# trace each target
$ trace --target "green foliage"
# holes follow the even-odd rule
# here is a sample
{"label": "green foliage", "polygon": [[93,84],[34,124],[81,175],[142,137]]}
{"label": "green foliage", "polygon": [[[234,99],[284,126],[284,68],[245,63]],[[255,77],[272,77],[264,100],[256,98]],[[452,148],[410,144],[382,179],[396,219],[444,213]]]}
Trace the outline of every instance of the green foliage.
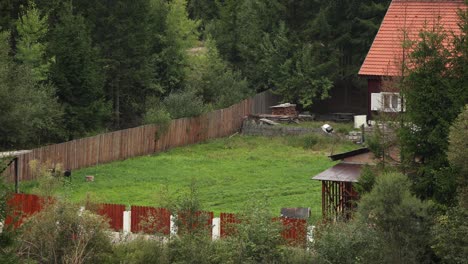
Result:
{"label": "green foliage", "polygon": [[[242,72],[252,86],[258,90],[277,88],[279,93],[286,96],[285,100],[296,102],[309,106],[315,102],[327,97],[330,89],[333,85],[351,90],[357,90],[363,88],[356,75],[377,31],[382,18],[390,1],[285,1],[281,0],[267,1],[263,0],[245,1],[219,1],[217,8],[217,15],[213,15],[214,9],[205,8],[197,10],[206,10],[207,16],[197,15],[205,19],[212,18],[206,27],[206,32],[214,37],[222,57],[226,59]],[[199,6],[205,1],[195,1]]]}
{"label": "green foliage", "polygon": [[468,207],[458,206],[451,209],[449,209],[447,213],[436,218],[435,224],[432,230],[432,238],[434,251],[441,259],[443,263],[464,263],[468,256],[468,250],[467,246],[468,240],[468,224],[466,220],[468,217]]}
{"label": "green foliage", "polygon": [[314,259],[313,263],[341,263],[345,264],[350,263],[382,263],[383,253],[380,253],[386,245],[376,230],[368,227],[358,221],[345,223],[341,222],[333,224],[318,226],[314,233],[314,241],[313,245],[314,253]]}
{"label": "green foliage", "polygon": [[358,205],[357,217],[367,224],[374,227],[380,233],[382,241],[386,241],[387,245],[383,250],[384,262],[392,262],[396,263],[404,261],[415,262],[423,261],[430,257],[428,245],[429,236],[428,232],[430,225],[430,218],[428,214],[428,204],[420,200],[411,194],[410,190],[411,184],[407,177],[399,173],[387,173],[378,177],[374,186],[370,193],[362,198]]}
{"label": "green foliage", "polygon": [[58,15],[59,22],[51,32],[49,53],[54,55],[56,59],[51,68],[50,78],[57,87],[57,94],[64,107],[65,114],[64,119],[68,138],[71,139],[81,137],[90,131],[94,131],[102,129],[110,117],[110,105],[105,101],[104,94],[104,78],[103,73],[98,62],[98,55],[97,50],[93,47],[91,37],[84,18],[80,15],[76,15],[71,12],[72,7],[67,5]]}
{"label": "green foliage", "polygon": [[375,169],[370,166],[367,165],[363,167],[361,174],[359,178],[359,182],[357,182],[355,186],[357,191],[361,196],[365,194],[370,192],[375,184],[376,178],[377,177]]}
{"label": "green foliage", "polygon": [[135,264],[158,263],[170,263],[168,257],[167,248],[163,242],[155,240],[150,239],[146,240],[142,238],[138,238],[132,241],[115,244],[113,247],[113,255],[111,260],[107,263],[130,263]]}
{"label": "green foliage", "polygon": [[265,202],[257,202],[248,205],[240,217],[241,224],[236,225],[237,232],[232,240],[231,246],[235,248],[234,252],[237,252],[238,256],[236,258],[242,259],[250,263],[260,263],[283,262],[282,247],[284,241],[281,235],[281,224],[278,222],[272,221],[272,216],[268,209],[268,204]]}
{"label": "green foliage", "polygon": [[23,148],[45,143],[59,135],[60,130],[58,126],[61,120],[62,111],[54,96],[55,89],[51,86],[46,84],[38,84],[34,78],[30,69],[26,64],[19,65],[13,62],[9,54],[7,32],[0,32],[0,113],[0,148]]}
{"label": "green foliage", "polygon": [[[467,56],[460,52],[451,52],[444,43],[449,40],[447,34],[440,25],[430,29],[426,29],[419,34],[421,41],[417,42],[413,52],[410,56],[410,62],[414,67],[404,81],[405,88],[402,92],[406,102],[406,113],[407,121],[401,130],[400,136],[402,141],[402,153],[406,163],[413,167],[419,167],[417,172],[413,178],[415,190],[422,197],[433,197],[436,193],[438,197],[450,196],[452,189],[445,186],[453,186],[454,182],[448,184],[447,180],[454,181],[454,177],[445,180],[447,174],[442,172],[436,172],[441,168],[448,166],[447,154],[448,144],[448,135],[450,126],[468,100],[468,94],[463,86],[464,78],[447,66],[462,61],[459,57]],[[416,157],[420,160],[422,164],[413,164]],[[446,182],[441,185],[436,182]]]}
{"label": "green foliage", "polygon": [[111,253],[111,245],[108,235],[105,231],[108,227],[107,221],[102,217],[85,210],[79,213],[80,209],[79,206],[63,201],[58,200],[53,203],[44,205],[45,207],[39,212],[30,217],[24,225],[22,232],[19,238],[21,246],[19,253],[23,261],[32,261],[52,263],[96,263],[108,259]]}
{"label": "green foliage", "polygon": [[349,141],[341,139],[335,136],[331,136],[323,134],[317,134],[313,133],[313,134],[304,135],[300,136],[295,136],[287,137],[286,140],[287,144],[294,147],[299,147],[305,149],[305,150],[322,151],[327,153],[334,152],[337,146],[340,151],[349,151],[355,149],[355,145]]}
{"label": "green foliage", "polygon": [[185,117],[190,117],[197,116],[203,113],[206,109],[204,105],[201,97],[197,96],[194,91],[186,90],[187,91],[176,92],[172,93],[164,99],[162,103],[167,111],[170,115],[172,119],[175,119]]}
{"label": "green foliage", "polygon": [[187,49],[192,47],[195,45],[198,38],[198,34],[197,30],[199,23],[198,21],[188,18],[188,14],[186,8],[187,4],[187,0],[175,0],[170,2],[168,7],[169,11],[167,17],[167,37],[172,39],[174,43],[173,44],[177,46],[179,52],[183,52]]}
{"label": "green foliage", "polygon": [[[15,247],[15,238],[16,232],[10,227],[3,226],[6,218],[9,213],[9,209],[7,206],[7,201],[10,199],[12,192],[4,182],[4,177],[0,176],[0,223],[2,223],[0,229],[2,230],[0,233],[0,263],[16,263],[17,259],[14,253]],[[4,160],[0,158],[0,162],[4,163]]]}
{"label": "green foliage", "polygon": [[171,118],[170,113],[168,113],[166,109],[158,102],[157,104],[149,106],[149,108],[145,114],[144,117],[144,124],[154,124],[158,125],[163,132],[166,131],[171,121]]}
{"label": "green foliage", "polygon": [[304,149],[311,149],[317,144],[319,140],[318,139],[316,135],[310,134],[312,135],[305,136],[304,139]]}
{"label": "green foliage", "polygon": [[374,186],[370,192],[364,195],[359,203],[355,218],[348,223],[319,227],[314,246],[319,262],[328,263],[428,263],[434,259],[429,244],[430,234],[429,234],[431,218],[428,214],[428,204],[420,200],[411,194],[410,189],[411,184],[407,177],[398,173],[387,173],[378,177]]}
{"label": "green foliage", "polygon": [[468,118],[468,106],[465,106],[464,111],[459,115],[450,128],[449,139],[449,148],[447,152],[448,157],[451,167],[446,170],[446,171],[454,173],[446,178],[451,185],[453,193],[449,197],[453,198],[454,189],[456,188],[458,195],[457,199],[460,207],[465,209],[468,208],[468,166],[463,157],[466,157],[468,148],[467,144]]}
{"label": "green foliage", "polygon": [[48,29],[47,19],[48,20],[47,15],[42,16],[32,0],[28,3],[28,7],[23,10],[24,14],[20,16],[16,23],[16,28],[18,35],[18,42],[16,45],[16,59],[22,63],[28,65],[32,72],[33,79],[36,81],[46,81],[50,66],[53,59],[46,57],[46,44],[44,42]]}
{"label": "green foliage", "polygon": [[468,157],[468,105],[466,105],[464,109],[456,119],[450,128],[449,137],[449,145],[447,153],[448,159],[451,165],[456,168],[460,169],[461,176],[464,180],[463,183],[467,183],[468,173],[468,165],[465,157]]}
{"label": "green foliage", "polygon": [[336,66],[334,60],[329,58],[327,49],[319,44],[304,44],[301,49],[292,50],[285,26],[283,23],[272,39],[270,35],[266,35],[261,46],[264,55],[261,61],[264,70],[269,77],[270,83],[276,88],[275,93],[283,95],[285,101],[298,102],[305,107],[311,106],[316,99],[324,99],[328,97],[328,92],[331,88],[333,84],[331,80],[333,77],[327,74],[332,68]]}
{"label": "green foliage", "polygon": [[251,94],[247,81],[241,76],[240,72],[232,70],[220,57],[214,42],[210,38],[205,42],[206,46],[206,52],[204,53],[192,55],[190,58],[190,67],[187,74],[187,85],[189,89],[196,91],[196,93],[202,97],[205,104],[212,105],[214,109],[224,108],[234,104],[244,99]]}

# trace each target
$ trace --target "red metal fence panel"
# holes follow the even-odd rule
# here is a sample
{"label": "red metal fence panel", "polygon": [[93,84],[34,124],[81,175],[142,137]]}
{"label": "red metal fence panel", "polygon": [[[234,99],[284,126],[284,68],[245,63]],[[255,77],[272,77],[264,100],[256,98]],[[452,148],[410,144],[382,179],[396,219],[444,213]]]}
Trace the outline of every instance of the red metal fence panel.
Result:
{"label": "red metal fence panel", "polygon": [[135,233],[142,232],[151,234],[160,233],[158,234],[170,235],[170,211],[164,208],[158,208],[142,206],[131,206],[131,232]]}
{"label": "red metal fence panel", "polygon": [[232,235],[236,233],[236,225],[240,223],[240,221],[236,215],[231,213],[221,213],[220,216],[220,236],[223,238]]}
{"label": "red metal fence panel", "polygon": [[123,230],[123,214],[125,210],[125,205],[117,204],[99,204],[97,212],[98,214],[107,218],[109,222],[109,226],[116,231],[120,231]]}
{"label": "red metal fence panel", "polygon": [[[281,222],[282,227],[281,232],[282,237],[289,245],[300,246],[304,246],[306,242],[307,230],[307,221],[304,219],[300,219],[286,218],[282,217],[280,218],[273,218],[272,221],[277,221]],[[240,219],[235,214],[229,213],[220,213],[220,235],[222,238],[231,235],[235,234],[237,230],[236,224],[241,223]]]}
{"label": "red metal fence panel", "polygon": [[198,211],[196,212],[178,212],[177,226],[179,234],[190,233],[201,231],[206,231],[212,237],[212,232],[214,213],[205,211]]}
{"label": "red metal fence panel", "polygon": [[283,228],[281,234],[282,236],[286,241],[289,245],[300,246],[304,246],[306,242],[307,230],[307,222],[305,219],[301,219],[287,218],[281,217],[279,220],[281,221]]}
{"label": "red metal fence panel", "polygon": [[28,194],[14,194],[11,199],[7,202],[8,208],[12,215],[7,216],[5,220],[5,226],[13,225],[15,229],[20,226],[25,218],[32,215],[37,212],[39,212],[42,208],[42,203],[43,199],[36,195]]}

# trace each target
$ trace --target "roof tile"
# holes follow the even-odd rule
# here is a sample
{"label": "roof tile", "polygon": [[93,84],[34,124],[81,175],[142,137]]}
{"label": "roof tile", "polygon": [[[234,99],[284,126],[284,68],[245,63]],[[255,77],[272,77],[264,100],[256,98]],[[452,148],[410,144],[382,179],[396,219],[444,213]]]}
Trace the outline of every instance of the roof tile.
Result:
{"label": "roof tile", "polygon": [[461,32],[457,24],[459,20],[457,13],[459,9],[466,8],[463,0],[393,0],[389,7],[378,32],[364,62],[361,67],[358,75],[377,76],[396,76],[400,75],[400,66],[403,59],[403,50],[402,46],[403,38],[403,32],[406,31],[409,39],[415,40],[419,38],[418,33],[423,29],[425,24],[429,28],[439,22],[447,32],[453,31],[456,34]]}

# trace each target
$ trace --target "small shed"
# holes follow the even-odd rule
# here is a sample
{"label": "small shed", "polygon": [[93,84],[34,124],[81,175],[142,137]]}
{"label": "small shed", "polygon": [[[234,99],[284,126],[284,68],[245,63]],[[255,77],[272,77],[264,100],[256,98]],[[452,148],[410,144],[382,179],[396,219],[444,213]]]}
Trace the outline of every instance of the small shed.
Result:
{"label": "small shed", "polygon": [[322,215],[324,219],[335,219],[341,217],[345,219],[350,218],[352,209],[355,209],[355,202],[359,199],[359,195],[356,191],[353,184],[357,182],[361,174],[363,166],[367,164],[372,166],[375,157],[367,147],[355,150],[329,156],[332,161],[341,160],[339,163],[313,177],[312,180],[318,180],[322,182]]}
{"label": "small shed", "polygon": [[272,115],[291,116],[297,116],[296,105],[297,104],[284,103],[282,104],[281,104],[269,107],[272,109]]}

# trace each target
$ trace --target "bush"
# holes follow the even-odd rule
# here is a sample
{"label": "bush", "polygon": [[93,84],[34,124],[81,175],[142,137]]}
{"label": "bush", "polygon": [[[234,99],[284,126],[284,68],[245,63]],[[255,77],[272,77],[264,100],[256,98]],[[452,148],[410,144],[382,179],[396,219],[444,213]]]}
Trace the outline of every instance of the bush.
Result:
{"label": "bush", "polygon": [[[0,175],[0,237],[0,263],[16,263],[16,257],[14,253],[15,247],[15,242],[16,232],[10,227],[6,227],[2,225],[6,218],[9,213],[9,209],[7,206],[7,201],[10,199],[12,192],[7,186],[4,182],[4,179],[2,175]],[[0,159],[0,165],[6,160]]]}
{"label": "bush", "polygon": [[111,255],[112,250],[109,238],[105,231],[108,227],[107,221],[102,217],[85,210],[81,212],[79,207],[70,203],[61,201],[55,201],[49,204],[46,204],[44,209],[31,217],[25,222],[19,240],[20,244],[19,257],[25,261],[36,261],[40,263],[99,263],[108,259]]}
{"label": "bush", "polygon": [[373,189],[366,195],[364,195],[358,205],[357,218],[367,225],[373,226],[386,246],[382,249],[384,258],[383,262],[387,262],[397,263],[408,262],[413,263],[429,261],[432,256],[429,244],[430,217],[428,214],[428,203],[422,201],[410,193],[411,183],[405,175],[398,173],[385,173],[377,178]]}
{"label": "bush", "polygon": [[357,191],[360,195],[362,195],[371,191],[375,183],[376,179],[376,172],[370,166],[366,165],[363,168],[363,169],[359,178],[359,182],[357,182],[355,186]]}
{"label": "bush", "polygon": [[354,219],[348,222],[319,227],[316,234],[314,248],[318,263],[422,263],[431,262],[434,256],[429,245],[430,218],[428,214],[428,204],[418,199],[410,193],[410,182],[406,176],[396,173],[385,173],[377,178],[374,186],[370,192],[364,195],[359,203]]}
{"label": "bush", "polygon": [[432,230],[433,239],[433,247],[437,255],[441,258],[443,263],[465,263],[468,258],[468,222],[465,220],[468,219],[468,209],[462,206],[458,206],[448,210],[448,212],[444,215],[437,217],[435,224]]}
{"label": "bush", "polygon": [[317,136],[313,135],[308,135],[303,138],[304,142],[303,146],[305,150],[306,149],[311,149],[317,144],[319,140],[318,140]]}
{"label": "bush", "polygon": [[167,111],[170,115],[172,119],[176,119],[184,117],[192,117],[200,115],[205,112],[206,108],[202,99],[193,91],[187,90],[185,91],[181,91],[172,93],[167,97],[163,101],[163,105]]}
{"label": "bush", "polygon": [[171,117],[167,110],[159,105],[157,105],[149,108],[146,112],[144,116],[144,124],[153,124],[158,125],[161,131],[161,132],[165,132],[168,128],[171,121]]}
{"label": "bush", "polygon": [[216,109],[225,108],[238,102],[248,97],[253,92],[249,87],[247,80],[243,78],[240,72],[232,70],[226,62],[221,59],[215,44],[211,39],[206,40],[207,51],[203,54],[195,55],[190,58],[192,67],[188,70],[187,79],[188,86],[200,96],[206,104],[211,105]]}
{"label": "bush", "polygon": [[324,225],[316,228],[313,247],[315,255],[315,259],[312,263],[335,263],[339,264],[354,263],[381,263],[382,256],[380,255],[381,249],[386,244],[379,237],[377,231],[360,222],[355,221],[347,223],[339,222],[335,224]]}
{"label": "bush", "polygon": [[156,240],[146,240],[139,238],[132,241],[119,243],[114,246],[113,251],[114,252],[113,257],[108,263],[132,263],[136,264],[157,263],[165,264],[163,263],[170,263],[168,259],[168,254],[166,245],[162,241]]}

